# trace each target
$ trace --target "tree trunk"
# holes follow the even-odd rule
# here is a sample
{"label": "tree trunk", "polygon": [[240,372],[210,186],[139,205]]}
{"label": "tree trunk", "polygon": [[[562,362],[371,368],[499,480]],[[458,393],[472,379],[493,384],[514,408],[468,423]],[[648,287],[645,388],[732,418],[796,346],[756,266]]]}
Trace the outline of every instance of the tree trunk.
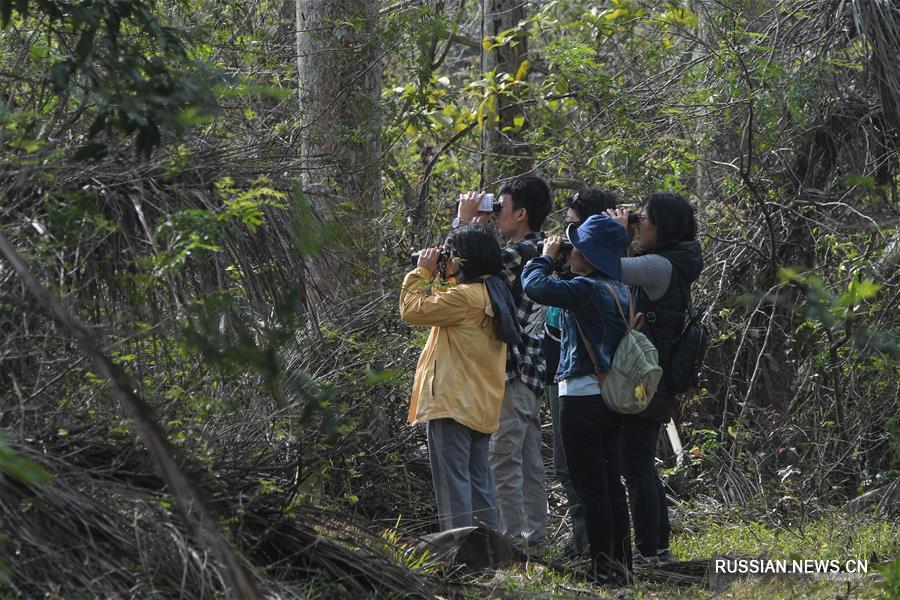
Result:
{"label": "tree trunk", "polygon": [[[341,243],[330,245],[321,255],[306,263],[319,300],[350,296],[354,288],[351,284],[360,280],[383,295],[383,279],[380,272],[381,236],[378,223],[381,212],[381,124],[380,120],[381,66],[378,30],[379,3],[375,0],[293,0],[295,4],[296,54],[298,77],[299,121],[303,126],[299,134],[304,195],[316,217],[334,224]],[[300,463],[296,475],[297,492],[321,494],[317,469],[303,474],[304,465],[314,462],[312,447],[304,444],[302,430],[291,420],[291,433],[300,446]],[[283,410],[285,403],[278,389],[272,395],[278,408]]]}
{"label": "tree trunk", "polygon": [[[353,270],[356,277],[367,280],[373,275],[379,280],[380,236],[377,221],[381,213],[381,127],[379,105],[381,89],[381,66],[379,40],[377,32],[379,4],[376,0],[296,0],[296,41],[300,119],[303,127],[300,146],[304,169],[303,188],[317,214],[333,219],[345,236],[349,260],[357,267]],[[340,269],[344,275],[351,271]]]}
{"label": "tree trunk", "polygon": [[[496,114],[497,118],[485,120],[482,132],[482,156],[481,187],[487,188],[503,178],[528,171],[531,167],[530,152],[521,135],[521,130],[524,126],[522,108],[516,104],[516,99],[508,93],[495,95],[496,111],[486,109],[485,114]],[[517,33],[500,46],[487,51],[482,50],[482,71],[486,73],[493,71],[497,82],[504,72],[514,77],[527,57],[527,39],[522,33]],[[483,0],[482,38],[492,40],[495,36],[513,28],[526,19],[525,3],[520,0]],[[516,123],[515,116],[520,116],[520,122]]]}

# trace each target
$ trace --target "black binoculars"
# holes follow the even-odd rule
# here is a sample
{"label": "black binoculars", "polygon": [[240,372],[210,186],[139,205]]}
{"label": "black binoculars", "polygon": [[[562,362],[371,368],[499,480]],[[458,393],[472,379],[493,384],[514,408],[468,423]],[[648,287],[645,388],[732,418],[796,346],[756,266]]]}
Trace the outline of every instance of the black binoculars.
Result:
{"label": "black binoculars", "polygon": [[635,225],[639,224],[642,218],[641,214],[639,213],[629,213],[628,217],[628,221],[629,225]]}
{"label": "black binoculars", "polygon": [[[566,254],[570,252],[575,247],[570,243],[572,242],[564,241],[560,245],[560,254]],[[536,245],[539,253],[543,254],[544,241],[539,241]]]}
{"label": "black binoculars", "polygon": [[[445,247],[441,247],[441,250],[438,259],[438,264],[440,265],[446,263],[450,258],[450,253],[449,249]],[[421,252],[416,252],[411,254],[411,262],[413,267],[417,266],[418,261],[420,257]]]}

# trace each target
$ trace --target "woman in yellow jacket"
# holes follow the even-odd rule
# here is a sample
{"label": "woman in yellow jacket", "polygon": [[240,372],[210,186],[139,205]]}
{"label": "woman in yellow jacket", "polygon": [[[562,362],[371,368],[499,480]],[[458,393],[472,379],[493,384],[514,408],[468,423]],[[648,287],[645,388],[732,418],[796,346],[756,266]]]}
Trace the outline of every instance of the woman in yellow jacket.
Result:
{"label": "woman in yellow jacket", "polygon": [[[406,275],[400,297],[400,316],[409,323],[432,328],[416,369],[409,412],[409,425],[426,422],[428,449],[441,531],[474,524],[497,529],[496,497],[489,459],[490,434],[497,429],[505,382],[506,342],[515,342],[519,334],[512,297],[504,281],[496,275],[503,269],[499,245],[493,234],[482,227],[470,226],[455,231],[447,240],[444,247],[421,250],[416,268]],[[447,279],[459,281],[441,288],[434,275],[442,268]],[[439,266],[441,252],[449,252],[449,260]]]}

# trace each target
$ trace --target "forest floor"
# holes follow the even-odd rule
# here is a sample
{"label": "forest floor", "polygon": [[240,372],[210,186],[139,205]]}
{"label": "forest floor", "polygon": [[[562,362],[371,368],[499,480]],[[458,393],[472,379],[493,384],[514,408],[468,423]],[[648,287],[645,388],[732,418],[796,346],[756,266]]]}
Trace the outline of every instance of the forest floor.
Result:
{"label": "forest floor", "polygon": [[[460,588],[450,595],[463,598],[672,598],[785,599],[804,598],[839,599],[900,598],[900,522],[873,516],[850,517],[844,511],[836,509],[819,513],[815,518],[793,525],[765,519],[743,520],[740,511],[705,515],[692,510],[690,525],[676,524],[681,530],[673,538],[672,549],[679,561],[699,561],[717,557],[738,557],[786,562],[791,570],[793,561],[818,560],[837,561],[840,573],[816,574],[811,572],[768,575],[729,575],[679,583],[661,581],[662,570],[649,577],[647,571],[639,571],[637,583],[626,589],[607,589],[586,583],[577,576],[578,569],[566,573],[536,561],[468,576],[459,580]],[[865,561],[866,574],[847,572],[847,561],[853,561],[851,568],[858,569],[855,561]],[[546,553],[551,557],[557,548]]]}

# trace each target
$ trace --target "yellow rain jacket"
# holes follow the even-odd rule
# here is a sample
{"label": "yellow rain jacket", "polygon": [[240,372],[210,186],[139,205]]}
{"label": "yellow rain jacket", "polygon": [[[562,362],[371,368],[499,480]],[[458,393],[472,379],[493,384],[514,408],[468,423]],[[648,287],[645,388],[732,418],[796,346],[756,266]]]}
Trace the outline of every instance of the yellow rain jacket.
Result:
{"label": "yellow rain jacket", "polygon": [[497,430],[505,384],[506,344],[497,338],[494,331],[493,311],[488,292],[484,282],[456,285],[441,291],[428,292],[425,287],[433,275],[427,268],[417,268],[405,276],[400,297],[400,315],[410,324],[433,327],[418,362],[413,385],[409,416],[409,425],[438,418],[450,418],[478,432],[491,433]]}

